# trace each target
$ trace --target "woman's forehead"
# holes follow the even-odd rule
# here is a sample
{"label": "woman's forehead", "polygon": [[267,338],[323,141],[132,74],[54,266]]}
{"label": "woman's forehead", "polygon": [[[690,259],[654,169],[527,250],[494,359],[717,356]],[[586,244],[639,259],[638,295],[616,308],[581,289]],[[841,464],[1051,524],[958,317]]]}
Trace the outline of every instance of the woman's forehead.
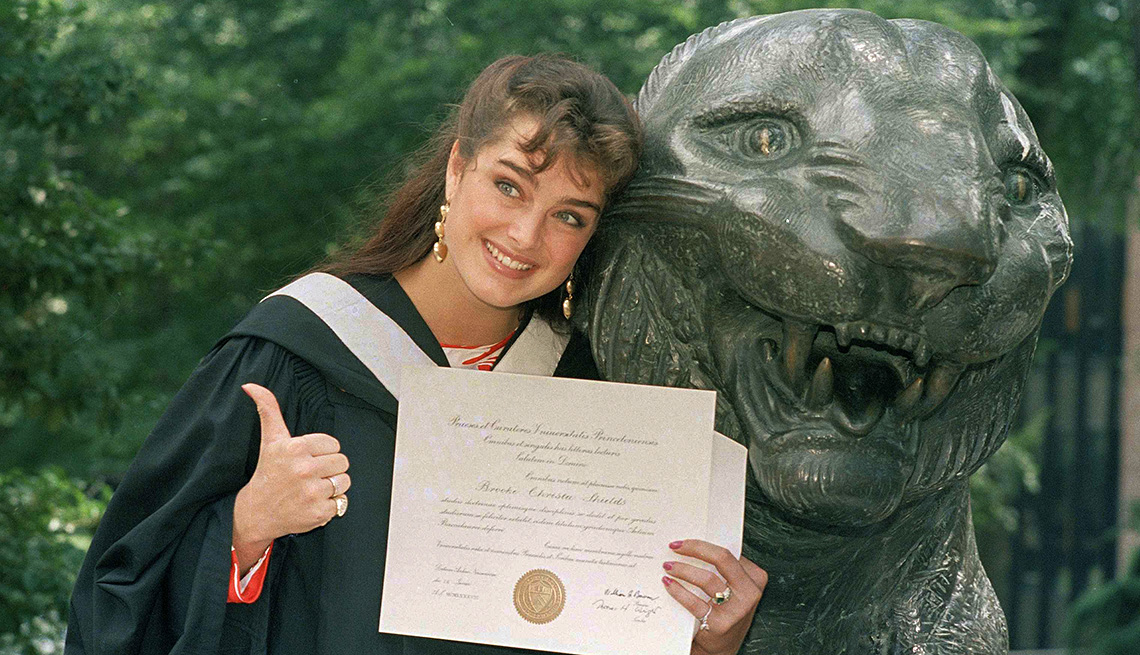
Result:
{"label": "woman's forehead", "polygon": [[537,130],[537,121],[532,125],[513,125],[503,131],[500,137],[489,142],[477,150],[474,159],[488,163],[499,162],[517,170],[522,175],[535,177],[566,176],[578,187],[585,190],[602,185],[602,177],[596,165],[569,147],[555,143],[528,151],[528,147]]}

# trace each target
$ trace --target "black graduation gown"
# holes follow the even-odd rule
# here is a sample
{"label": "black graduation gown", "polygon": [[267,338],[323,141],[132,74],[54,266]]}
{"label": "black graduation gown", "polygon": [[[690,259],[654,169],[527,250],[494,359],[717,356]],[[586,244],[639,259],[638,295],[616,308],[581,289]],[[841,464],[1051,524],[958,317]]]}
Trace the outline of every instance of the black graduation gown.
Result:
{"label": "black graduation gown", "polygon": [[[504,653],[525,651],[382,634],[377,631],[390,505],[397,401],[317,317],[293,297],[271,297],[260,304],[204,358],[148,437],[110,503],[83,564],[72,597],[65,655],[120,655],[169,653],[384,654]],[[321,528],[276,540],[261,598],[249,605],[227,603],[234,496],[255,470],[261,437],[254,404],[239,388],[245,382],[256,382],[274,391],[292,434],[323,432],[336,436],[351,465],[350,511]],[[443,350],[394,278],[361,276],[349,280],[369,301],[395,321],[437,365],[447,366]],[[596,368],[582,336],[573,336],[554,375],[597,378]]]}

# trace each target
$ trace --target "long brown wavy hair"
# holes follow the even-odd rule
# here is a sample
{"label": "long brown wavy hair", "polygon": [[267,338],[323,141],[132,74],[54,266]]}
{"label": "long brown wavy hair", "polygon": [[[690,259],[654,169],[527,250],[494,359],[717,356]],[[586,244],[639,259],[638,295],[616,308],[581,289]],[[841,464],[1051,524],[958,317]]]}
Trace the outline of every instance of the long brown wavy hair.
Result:
{"label": "long brown wavy hair", "polygon": [[[570,155],[574,167],[595,170],[606,187],[606,201],[630,179],[636,169],[643,141],[641,125],[631,104],[606,77],[578,63],[557,55],[505,56],[486,67],[469,87],[464,97],[423,148],[412,157],[413,167],[402,185],[376,205],[365,220],[377,227],[358,249],[335,256],[316,269],[336,275],[394,273],[408,267],[430,254],[435,238],[433,227],[445,198],[445,176],[451,148],[458,141],[460,155],[468,160],[485,144],[497,138],[516,116],[525,115],[538,119],[539,129],[520,149],[529,154],[536,153],[541,157],[536,173],[546,169],[561,155]],[[560,311],[560,288],[527,303],[527,307],[555,324],[563,320]]]}

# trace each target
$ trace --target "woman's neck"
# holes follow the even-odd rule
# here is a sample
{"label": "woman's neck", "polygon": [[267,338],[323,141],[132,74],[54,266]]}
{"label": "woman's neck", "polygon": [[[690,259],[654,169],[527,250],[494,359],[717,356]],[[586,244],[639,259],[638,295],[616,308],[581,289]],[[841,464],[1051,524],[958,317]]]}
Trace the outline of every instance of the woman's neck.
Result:
{"label": "woman's neck", "polygon": [[438,263],[430,255],[410,267],[394,274],[395,278],[414,305],[439,343],[453,345],[484,345],[499,342],[518,326],[521,314],[520,307],[498,308],[482,302],[469,291],[456,272],[447,262]]}

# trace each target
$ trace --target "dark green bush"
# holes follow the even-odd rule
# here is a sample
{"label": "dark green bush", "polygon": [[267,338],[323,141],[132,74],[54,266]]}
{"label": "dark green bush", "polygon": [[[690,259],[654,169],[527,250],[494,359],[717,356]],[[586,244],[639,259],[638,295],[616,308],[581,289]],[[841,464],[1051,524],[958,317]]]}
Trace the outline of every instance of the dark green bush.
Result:
{"label": "dark green bush", "polygon": [[[1117,578],[1085,593],[1073,606],[1068,630],[1070,646],[1082,655],[1135,655],[1140,652],[1140,548],[1132,556],[1129,566],[1118,574]],[[1140,528],[1140,501],[1132,506],[1133,525]]]}
{"label": "dark green bush", "polygon": [[70,592],[92,534],[111,493],[103,484],[86,490],[58,469],[48,469],[32,475],[16,471],[0,473],[0,655],[42,654],[61,651]]}

